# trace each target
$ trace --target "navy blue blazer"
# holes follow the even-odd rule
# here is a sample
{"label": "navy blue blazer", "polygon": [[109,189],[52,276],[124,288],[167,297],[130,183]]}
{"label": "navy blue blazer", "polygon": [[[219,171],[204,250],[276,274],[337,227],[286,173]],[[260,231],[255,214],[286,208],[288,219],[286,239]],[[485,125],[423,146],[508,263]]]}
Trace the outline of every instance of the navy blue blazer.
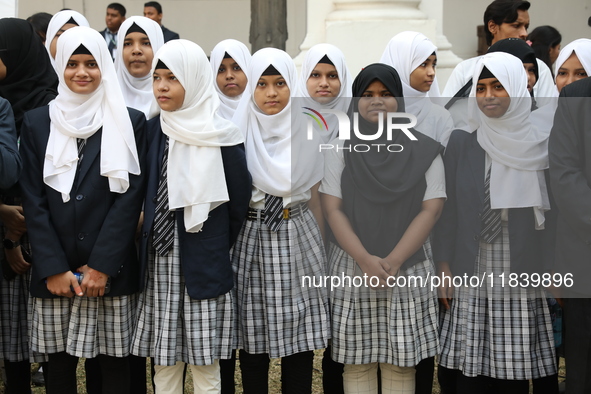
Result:
{"label": "navy blue blazer", "polygon": [[549,152],[551,181],[559,211],[557,236],[556,267],[557,272],[573,274],[574,286],[570,289],[575,295],[591,297],[591,145],[591,97],[591,78],[586,78],[568,85],[562,89],[549,142]]}
{"label": "navy blue blazer", "polygon": [[20,182],[23,199],[23,206],[32,252],[32,278],[30,290],[34,297],[55,298],[47,289],[45,279],[50,276],[79,268],[85,264],[111,277],[111,288],[107,296],[131,295],[139,290],[139,265],[135,243],[135,235],[145,192],[145,180],[144,171],[147,143],[145,131],[145,116],[141,112],[128,108],[133,127],[142,172],[139,176],[129,175],[129,188],[125,194],[110,192],[107,178],[100,175],[100,151],[102,128],[87,140],[77,178],[70,194],[71,198],[67,203],[63,202],[61,194],[43,182],[43,168],[50,127],[49,107],[45,106],[26,112],[21,131],[21,150],[24,166]]}
{"label": "navy blue blazer", "polygon": [[165,43],[175,39],[179,39],[180,37],[178,33],[174,32],[163,26],[161,26],[163,34],[164,41]]}
{"label": "navy blue blazer", "polygon": [[[481,221],[480,215],[484,208],[485,152],[477,141],[477,131],[470,133],[460,130],[454,130],[447,145],[444,157],[447,199],[441,216],[434,229],[433,248],[435,262],[449,262],[453,275],[473,274],[480,241]],[[556,227],[556,209],[545,212],[545,230],[535,230],[535,218],[532,208],[511,208],[509,212],[508,224],[510,248],[511,272],[518,273],[542,273],[550,271],[553,263]],[[554,206],[550,190],[548,190],[552,207]],[[548,173],[546,170],[547,184],[549,185]]]}
{"label": "navy blue blazer", "polygon": [[[252,191],[252,179],[247,169],[244,145],[240,145],[221,148],[227,186],[229,194],[229,201],[212,210],[201,231],[196,233],[185,232],[183,210],[176,210],[176,223],[178,234],[181,264],[188,293],[192,299],[210,299],[226,293],[233,288],[233,274],[230,256],[230,249],[236,240],[246,217]],[[147,171],[148,183],[144,211],[140,256],[141,266],[142,290],[145,285],[145,275],[148,264],[148,252],[151,247],[153,227],[156,205],[156,199],[166,137],[162,132],[160,124],[160,115],[148,121],[149,146]]]}

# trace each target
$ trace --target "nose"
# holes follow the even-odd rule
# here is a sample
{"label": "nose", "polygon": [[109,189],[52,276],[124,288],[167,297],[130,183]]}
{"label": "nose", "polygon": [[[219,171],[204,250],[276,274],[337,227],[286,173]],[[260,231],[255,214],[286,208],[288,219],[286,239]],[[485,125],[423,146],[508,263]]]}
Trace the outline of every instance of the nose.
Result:
{"label": "nose", "polygon": [[277,91],[276,87],[272,84],[270,84],[268,88],[266,94],[267,92],[267,97],[276,97],[277,95]]}
{"label": "nose", "polygon": [[326,76],[322,76],[320,79],[319,84],[319,86],[326,87],[329,85],[328,82],[328,80]]}
{"label": "nose", "polygon": [[142,51],[141,47],[139,43],[137,43],[133,45],[132,52],[134,54],[141,54],[142,52]]}
{"label": "nose", "polygon": [[161,80],[162,79],[154,81],[154,84],[157,90],[157,91],[162,92],[168,90],[168,86],[163,82],[165,81]]}
{"label": "nose", "polygon": [[226,80],[230,80],[234,79],[234,76],[231,70],[232,69],[227,69],[225,74],[225,78]]}
{"label": "nose", "polygon": [[430,76],[434,76],[435,74],[435,67],[431,65],[432,66],[427,67],[427,75]]}
{"label": "nose", "polygon": [[570,84],[574,82],[575,82],[575,74],[573,73],[569,73],[566,85],[565,86]]}
{"label": "nose", "polygon": [[520,38],[524,40],[526,39],[528,34],[527,35],[527,30],[525,26],[522,26],[519,32],[520,36]]}

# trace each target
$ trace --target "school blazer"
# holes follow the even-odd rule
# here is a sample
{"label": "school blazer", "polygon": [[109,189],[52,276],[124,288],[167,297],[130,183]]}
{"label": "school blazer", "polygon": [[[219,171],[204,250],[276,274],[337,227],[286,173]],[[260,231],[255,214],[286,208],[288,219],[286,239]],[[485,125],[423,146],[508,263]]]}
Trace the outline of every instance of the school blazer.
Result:
{"label": "school blazer", "polygon": [[591,293],[591,114],[589,110],[591,101],[591,78],[587,78],[570,84],[562,89],[549,142],[550,176],[552,188],[555,192],[556,203],[559,209],[556,254],[556,271],[563,273],[571,273],[574,278],[574,285],[570,290],[575,293],[590,297]]}
{"label": "school blazer", "polygon": [[67,203],[62,202],[61,194],[43,183],[43,167],[50,126],[49,107],[45,106],[26,112],[21,133],[21,151],[24,167],[20,182],[23,198],[23,206],[33,258],[32,269],[31,294],[36,297],[55,298],[47,289],[45,282],[47,277],[85,265],[111,276],[110,292],[105,296],[116,296],[132,294],[139,290],[139,264],[135,242],[135,235],[145,192],[145,179],[144,172],[147,143],[145,128],[145,116],[141,112],[127,108],[133,125],[142,174],[129,176],[129,189],[123,194],[110,192],[107,178],[100,175],[100,151],[102,128],[87,140],[78,174]]}
{"label": "school blazer", "polygon": [[[221,148],[227,186],[229,194],[229,201],[212,210],[201,231],[196,233],[185,232],[183,209],[176,210],[175,214],[182,270],[189,296],[194,299],[210,299],[226,293],[233,288],[233,274],[230,256],[230,249],[236,240],[246,217],[251,196],[252,180],[247,168],[244,146],[240,145]],[[156,198],[161,169],[166,137],[162,132],[160,125],[160,115],[148,121],[149,144],[147,173],[148,183],[144,211],[140,255],[141,267],[142,289],[144,288],[148,261],[148,252],[151,246],[156,204]]]}
{"label": "school blazer", "polygon": [[[473,274],[479,247],[481,227],[481,213],[484,207],[485,152],[477,141],[477,131],[470,133],[460,130],[454,130],[447,145],[444,157],[447,199],[441,216],[435,227],[433,243],[434,258],[436,262],[449,262],[453,275]],[[532,208],[509,208],[508,224],[510,248],[511,272],[518,273],[547,273],[552,267],[555,241],[556,209],[545,212],[545,230],[535,230],[535,218]],[[554,206],[550,189],[548,191],[551,201],[551,207]]]}

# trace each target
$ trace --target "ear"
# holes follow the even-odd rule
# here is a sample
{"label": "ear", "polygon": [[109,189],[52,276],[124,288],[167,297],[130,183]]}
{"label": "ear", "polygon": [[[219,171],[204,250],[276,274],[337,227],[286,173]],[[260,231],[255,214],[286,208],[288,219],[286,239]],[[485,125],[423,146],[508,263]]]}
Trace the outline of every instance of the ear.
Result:
{"label": "ear", "polygon": [[493,37],[497,34],[498,30],[498,26],[493,20],[489,20],[487,26],[487,27],[489,31],[493,36]]}

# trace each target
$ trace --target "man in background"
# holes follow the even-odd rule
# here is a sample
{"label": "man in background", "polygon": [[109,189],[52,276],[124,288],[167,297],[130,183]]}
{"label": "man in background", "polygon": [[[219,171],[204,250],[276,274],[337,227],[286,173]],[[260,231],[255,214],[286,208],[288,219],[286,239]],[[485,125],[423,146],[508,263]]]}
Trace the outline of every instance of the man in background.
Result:
{"label": "man in background", "polygon": [[161,22],[163,15],[162,10],[162,6],[158,2],[154,1],[150,1],[144,4],[144,16],[153,20],[161,26],[164,38],[165,43],[174,39],[180,39],[179,34],[170,30],[163,26]]}
{"label": "man in background", "polygon": [[117,49],[117,34],[122,23],[124,22],[126,13],[126,8],[122,4],[118,3],[112,3],[107,6],[106,16],[105,21],[107,26],[104,30],[100,32],[106,40],[111,56],[114,60]]}

